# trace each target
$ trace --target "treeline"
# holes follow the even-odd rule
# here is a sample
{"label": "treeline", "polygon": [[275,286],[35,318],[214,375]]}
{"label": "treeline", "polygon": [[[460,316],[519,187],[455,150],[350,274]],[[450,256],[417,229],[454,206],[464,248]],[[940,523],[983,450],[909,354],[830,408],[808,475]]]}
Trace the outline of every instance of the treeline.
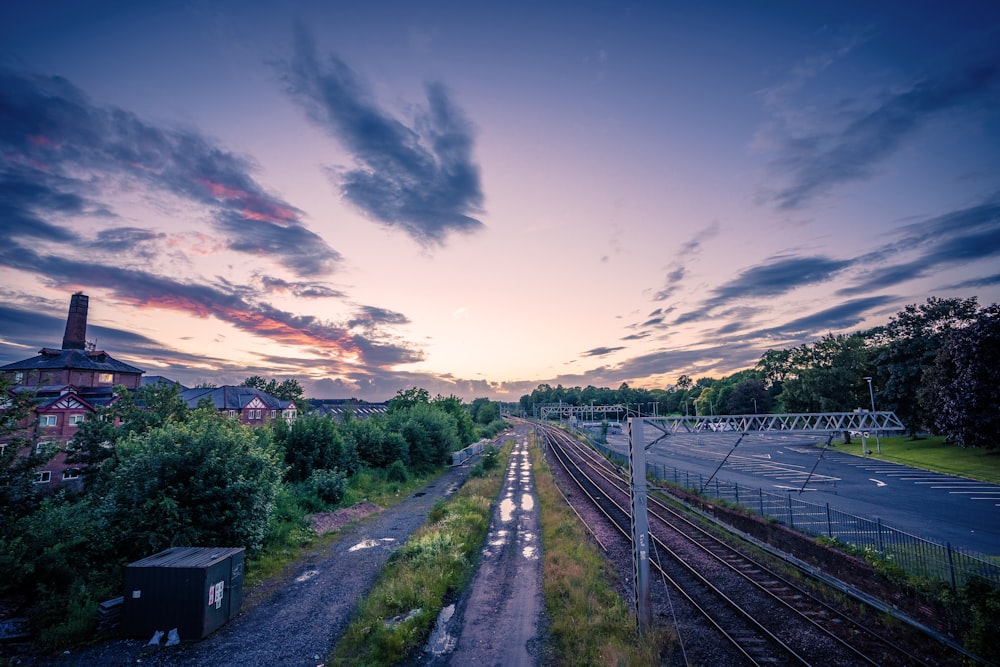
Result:
{"label": "treeline", "polygon": [[850,334],[830,334],[813,343],[764,353],[754,367],[722,378],[680,376],[674,386],[662,389],[636,389],[624,384],[617,389],[551,387],[545,383],[520,399],[520,409],[531,416],[539,405],[561,403],[580,406],[622,404],[631,416],[830,412],[871,409],[873,399],[876,410],[895,412],[912,436],[925,431],[950,437],[957,445],[996,448],[1000,442],[1000,308],[995,304],[980,309],[976,297],[965,299],[932,297],[922,304],[909,305],[892,317],[886,325]]}
{"label": "treeline", "polygon": [[368,483],[404,483],[410,476],[430,473],[450,460],[451,452],[504,429],[497,405],[483,398],[466,405],[456,397],[430,397],[425,389],[402,390],[391,400],[386,413],[361,420],[347,416],[341,424],[318,414],[304,414],[290,424],[281,419],[252,428],[206,404],[188,410],[175,386],[153,384],[133,393],[116,387],[119,399],[82,424],[67,449],[69,462],[80,464],[85,484],[80,493],[39,494],[29,472],[56,452],[39,452],[25,458],[17,451],[31,442],[16,439],[18,418],[30,414],[31,401],[22,395],[3,414],[2,429],[15,439],[3,450],[0,471],[0,569],[0,599],[26,609],[44,646],[57,647],[85,636],[94,627],[96,603],[120,594],[123,565],[172,546],[244,546],[251,556],[290,539],[291,526],[304,526],[306,514],[337,508],[354,476],[364,476]]}

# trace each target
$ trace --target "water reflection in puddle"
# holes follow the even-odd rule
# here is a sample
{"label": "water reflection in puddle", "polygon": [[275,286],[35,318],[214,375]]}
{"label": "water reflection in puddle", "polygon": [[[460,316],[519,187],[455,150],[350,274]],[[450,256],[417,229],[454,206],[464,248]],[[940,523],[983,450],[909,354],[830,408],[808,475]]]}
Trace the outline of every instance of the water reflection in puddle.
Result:
{"label": "water reflection in puddle", "polygon": [[394,538],[383,538],[379,540],[369,539],[364,540],[349,548],[350,552],[376,547],[382,542],[391,542],[395,541]]}
{"label": "water reflection in puddle", "polygon": [[505,523],[511,520],[515,507],[514,502],[508,498],[506,498],[500,503],[501,521]]}
{"label": "water reflection in puddle", "polygon": [[453,616],[455,611],[455,604],[450,604],[443,608],[438,617],[427,646],[427,651],[433,655],[438,656],[450,653],[455,647],[457,642],[457,638],[448,632],[448,624]]}

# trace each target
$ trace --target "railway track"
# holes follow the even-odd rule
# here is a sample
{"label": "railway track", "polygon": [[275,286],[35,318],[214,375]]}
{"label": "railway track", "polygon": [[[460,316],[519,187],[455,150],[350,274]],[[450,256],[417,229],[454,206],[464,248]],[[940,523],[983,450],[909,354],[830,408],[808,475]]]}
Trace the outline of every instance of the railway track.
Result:
{"label": "railway track", "polygon": [[[691,623],[688,638],[680,631],[685,622],[675,623],[686,663],[777,665],[930,665],[947,663],[918,654],[870,628],[868,622],[851,617],[781,573],[726,543],[681,512],[651,495],[648,504],[651,566],[670,608],[701,618],[700,627]],[[552,462],[570,478],[577,492],[601,512],[606,522],[616,528],[622,540],[630,540],[630,490],[624,474],[588,447],[557,427],[538,425]]]}

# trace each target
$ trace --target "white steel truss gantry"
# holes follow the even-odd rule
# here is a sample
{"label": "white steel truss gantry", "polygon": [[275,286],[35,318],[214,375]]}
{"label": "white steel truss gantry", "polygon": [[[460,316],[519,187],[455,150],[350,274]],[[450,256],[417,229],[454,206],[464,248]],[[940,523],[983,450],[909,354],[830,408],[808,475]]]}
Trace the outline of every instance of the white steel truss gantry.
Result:
{"label": "white steel truss gantry", "polygon": [[644,417],[645,423],[665,434],[711,432],[806,432],[817,433],[858,432],[865,433],[872,432],[903,431],[907,429],[893,412],[872,412],[863,410],[848,412],[769,414],[701,416]]}

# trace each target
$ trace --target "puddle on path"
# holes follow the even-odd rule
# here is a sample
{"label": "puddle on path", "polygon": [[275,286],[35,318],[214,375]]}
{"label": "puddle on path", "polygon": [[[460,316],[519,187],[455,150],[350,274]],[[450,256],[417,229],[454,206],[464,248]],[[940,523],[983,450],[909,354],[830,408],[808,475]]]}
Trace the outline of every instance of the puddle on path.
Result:
{"label": "puddle on path", "polygon": [[447,654],[454,650],[458,639],[448,631],[448,624],[453,616],[455,611],[455,605],[451,604],[444,607],[441,611],[438,617],[434,628],[428,642],[426,650],[432,655],[439,656]]}
{"label": "puddle on path", "polygon": [[391,542],[395,541],[395,538],[381,538],[380,540],[368,539],[362,541],[349,548],[350,552],[360,551],[359,550],[377,547],[383,542]]}

